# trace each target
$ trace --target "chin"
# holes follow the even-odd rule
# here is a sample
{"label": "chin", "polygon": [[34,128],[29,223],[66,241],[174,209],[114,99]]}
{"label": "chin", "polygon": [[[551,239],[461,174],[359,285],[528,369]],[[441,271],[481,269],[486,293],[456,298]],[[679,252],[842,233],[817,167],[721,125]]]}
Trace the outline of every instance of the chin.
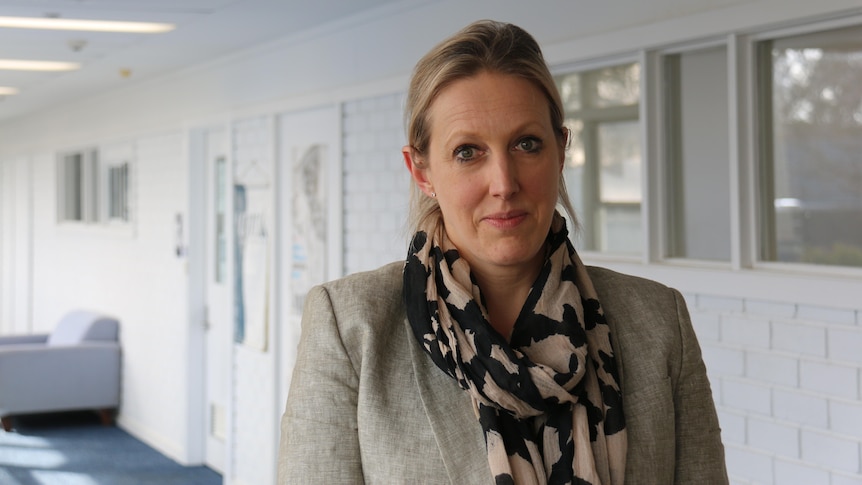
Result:
{"label": "chin", "polygon": [[[536,262],[540,253],[539,249],[531,248],[527,249],[522,247],[520,248],[508,248],[498,251],[493,254],[488,256],[488,260],[493,263],[502,267],[515,266]],[[541,264],[541,261],[535,264]]]}

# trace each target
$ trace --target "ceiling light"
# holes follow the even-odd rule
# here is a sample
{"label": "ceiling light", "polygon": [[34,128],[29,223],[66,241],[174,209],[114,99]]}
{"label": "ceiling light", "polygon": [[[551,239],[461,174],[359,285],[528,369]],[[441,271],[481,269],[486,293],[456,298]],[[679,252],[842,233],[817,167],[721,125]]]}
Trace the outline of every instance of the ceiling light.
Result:
{"label": "ceiling light", "polygon": [[11,95],[17,94],[19,92],[16,88],[0,86],[0,96]]}
{"label": "ceiling light", "polygon": [[50,18],[0,17],[0,27],[11,28],[43,29],[52,30],[65,30],[132,33],[161,33],[171,31],[176,27],[172,24],[162,23],[119,21],[88,20],[78,19]]}
{"label": "ceiling light", "polygon": [[0,70],[40,71],[65,71],[80,69],[80,64],[68,62],[40,61],[26,60],[0,59]]}

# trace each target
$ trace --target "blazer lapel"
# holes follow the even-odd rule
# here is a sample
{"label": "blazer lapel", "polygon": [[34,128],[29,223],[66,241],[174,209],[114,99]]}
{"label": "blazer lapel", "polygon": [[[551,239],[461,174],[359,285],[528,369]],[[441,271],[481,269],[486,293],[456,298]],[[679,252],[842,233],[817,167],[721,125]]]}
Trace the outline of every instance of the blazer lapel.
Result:
{"label": "blazer lapel", "polygon": [[461,389],[454,380],[437,367],[414,339],[412,331],[409,327],[409,322],[405,319],[414,373],[419,394],[436,440],[451,483],[494,483],[488,464],[483,433],[474,412],[469,394]]}

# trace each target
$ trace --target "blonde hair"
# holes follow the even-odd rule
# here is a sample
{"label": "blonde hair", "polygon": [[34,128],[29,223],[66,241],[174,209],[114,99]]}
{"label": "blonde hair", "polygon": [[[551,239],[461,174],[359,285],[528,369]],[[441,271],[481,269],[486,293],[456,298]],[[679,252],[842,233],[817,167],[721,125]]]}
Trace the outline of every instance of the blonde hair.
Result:
{"label": "blonde hair", "polygon": [[[488,20],[482,20],[470,24],[454,35],[440,43],[419,60],[413,71],[405,104],[405,121],[408,142],[417,156],[425,154],[430,139],[428,114],[429,108],[439,93],[454,81],[474,76],[483,71],[516,76],[530,81],[545,95],[549,108],[551,125],[554,129],[562,151],[565,144],[567,130],[563,124],[563,109],[560,95],[537,42],[531,35],[519,27],[512,24]],[[410,226],[413,232],[430,216],[440,210],[436,199],[424,195],[413,182],[411,186],[411,200],[409,218]],[[558,188],[558,202],[567,212],[573,225],[578,223],[562,176]]]}

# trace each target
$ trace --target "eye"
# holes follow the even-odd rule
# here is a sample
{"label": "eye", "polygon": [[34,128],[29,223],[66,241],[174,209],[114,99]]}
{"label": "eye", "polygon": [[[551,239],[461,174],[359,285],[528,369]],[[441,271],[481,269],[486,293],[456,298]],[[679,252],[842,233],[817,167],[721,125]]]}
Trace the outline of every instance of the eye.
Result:
{"label": "eye", "polygon": [[532,137],[526,137],[519,140],[515,145],[515,149],[530,153],[534,153],[539,151],[542,147],[542,142],[538,138]]}
{"label": "eye", "polygon": [[462,145],[455,149],[454,152],[455,158],[459,161],[464,162],[469,161],[477,157],[478,153],[477,147],[466,145]]}

